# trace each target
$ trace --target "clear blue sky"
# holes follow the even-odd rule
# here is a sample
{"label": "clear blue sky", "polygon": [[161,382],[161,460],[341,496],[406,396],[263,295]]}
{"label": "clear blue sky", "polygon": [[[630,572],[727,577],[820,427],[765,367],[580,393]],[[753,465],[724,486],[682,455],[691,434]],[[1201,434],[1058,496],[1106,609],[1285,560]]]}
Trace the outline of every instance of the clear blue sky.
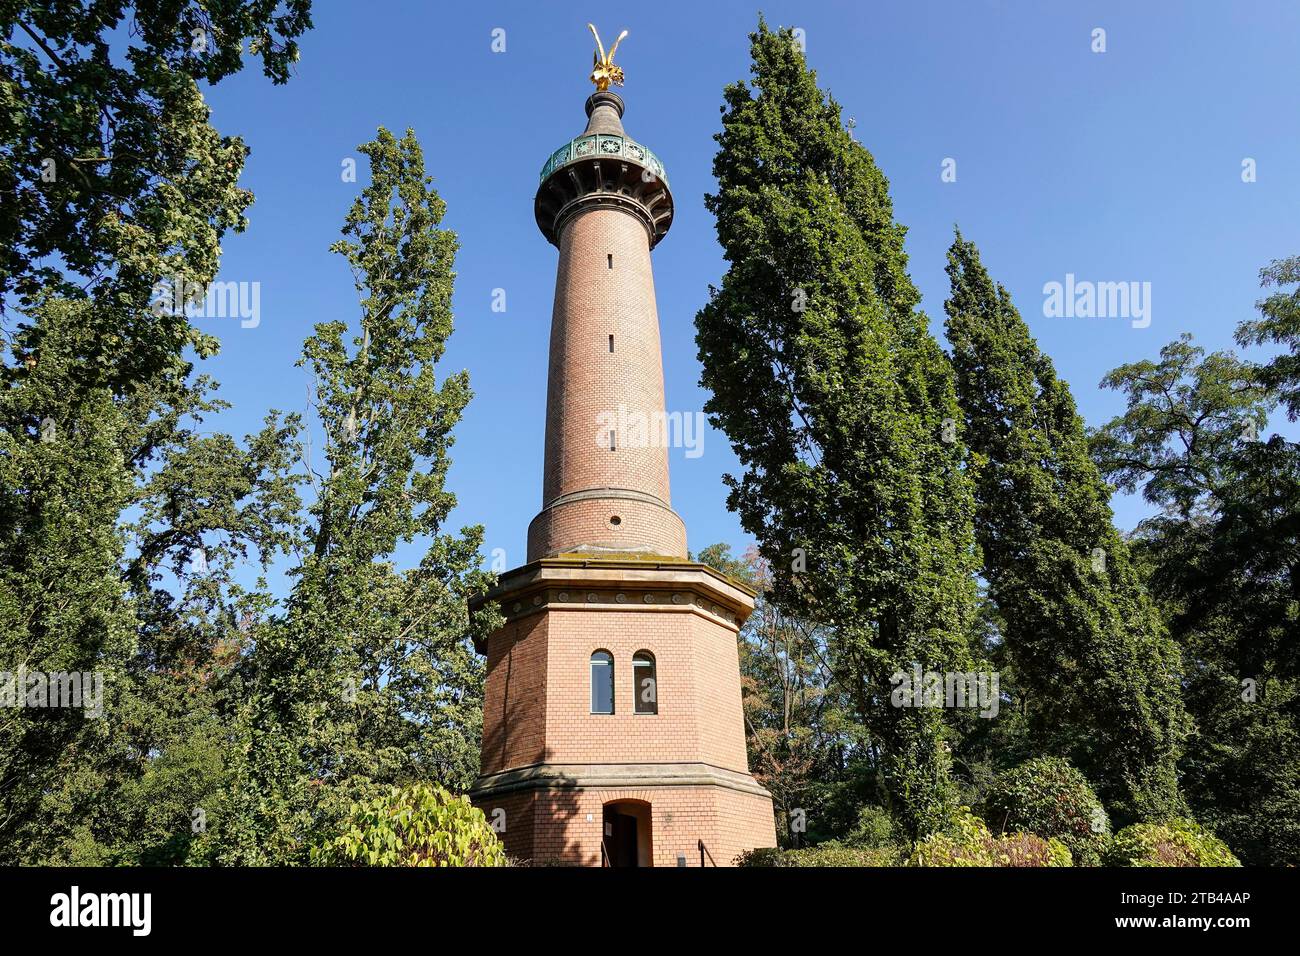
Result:
{"label": "clear blue sky", "polygon": [[[898,219],[907,226],[911,271],[936,332],[941,332],[945,253],[954,222],[973,240],[1069,383],[1089,424],[1098,425],[1120,410],[1119,396],[1096,388],[1103,373],[1121,363],[1151,356],[1183,330],[1211,348],[1229,347],[1235,323],[1252,314],[1259,268],[1270,259],[1300,253],[1300,126],[1296,115],[1300,5],[1283,2],[1038,3],[967,0],[885,2],[765,3],[769,23],[804,28],[810,61],[888,177]],[[627,74],[625,127],[664,160],[678,206],[673,229],[654,257],[669,410],[702,408],[692,319],[724,267],[706,209],[723,84],[748,76],[747,35],[758,19],[754,3],[348,3],[320,0],[293,81],[274,88],[253,68],[210,92],[215,124],[252,147],[243,183],[257,194],[248,232],[225,241],[221,279],[262,283],[261,325],[245,330],[233,319],[199,321],[224,342],[221,356],[206,365],[235,407],[209,426],[246,434],[270,407],[304,410],[307,375],[292,366],[314,322],[357,317],[350,276],[342,260],[327,251],[359,186],[340,181],[341,163],[380,126],[415,129],[459,240],[454,335],[443,368],[468,368],[476,396],[457,432],[450,486],[460,499],[453,523],[484,523],[487,549],[505,548],[509,567],[523,562],[526,527],[540,505],[547,344],[556,254],[533,225],[532,200],[539,170],[552,150],[582,130],[592,45],[584,23],[593,17],[606,40],[629,28],[617,57]],[[710,431],[699,459],[672,451],[672,491],[694,550],[720,540],[742,550],[748,540],[726,507],[721,475],[737,466],[723,435]],[[1152,283],[1152,323],[1142,330],[1121,319],[1043,318],[1043,285],[1068,273],[1082,279]],[[1129,529],[1147,512],[1140,500],[1116,500],[1118,524]],[[1257,160],[1258,182],[1240,180],[1244,157]],[[492,289],[506,289],[508,311],[491,312]],[[957,182],[941,183],[941,162],[956,159]],[[1089,49],[1095,27],[1107,30],[1105,54]],[[505,29],[506,53],[491,52],[493,29]]]}

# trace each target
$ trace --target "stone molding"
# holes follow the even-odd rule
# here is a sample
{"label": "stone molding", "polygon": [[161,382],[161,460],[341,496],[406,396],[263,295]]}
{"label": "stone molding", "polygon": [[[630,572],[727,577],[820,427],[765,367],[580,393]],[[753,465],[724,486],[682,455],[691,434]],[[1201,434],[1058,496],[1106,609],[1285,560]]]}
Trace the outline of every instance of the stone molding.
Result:
{"label": "stone molding", "polygon": [[612,789],[671,787],[720,787],[770,799],[770,793],[749,774],[701,763],[641,763],[637,764],[539,764],[507,770],[478,778],[469,790],[469,795],[478,802],[488,797],[529,790]]}

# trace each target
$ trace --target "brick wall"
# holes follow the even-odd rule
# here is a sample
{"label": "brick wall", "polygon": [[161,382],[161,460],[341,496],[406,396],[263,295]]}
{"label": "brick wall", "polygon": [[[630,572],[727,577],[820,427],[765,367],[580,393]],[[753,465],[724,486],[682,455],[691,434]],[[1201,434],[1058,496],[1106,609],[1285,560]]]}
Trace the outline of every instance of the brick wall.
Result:
{"label": "brick wall", "polygon": [[[704,764],[748,775],[735,627],[688,604],[575,604],[571,607],[550,605],[512,621],[489,639],[482,773],[490,774],[542,764],[575,766]],[[683,852],[691,866],[699,865],[698,840],[704,840],[711,865],[727,866],[745,848],[776,845],[771,798],[718,786],[665,785],[626,789],[599,787],[522,791],[474,799],[491,819],[495,810],[503,809],[507,825],[502,837],[511,856],[544,864],[599,865],[602,809],[606,802],[632,799],[649,805],[653,865],[672,866]],[[615,714],[591,714],[590,657],[598,649],[614,656]],[[655,656],[658,714],[635,714],[632,657],[640,650]]]}
{"label": "brick wall", "polygon": [[770,799],[719,787],[666,787],[658,788],[598,789],[511,794],[477,803],[491,819],[495,807],[505,809],[505,830],[500,835],[510,857],[537,865],[600,866],[604,805],[626,800],[649,805],[651,854],[654,866],[677,866],[679,854],[691,868],[701,866],[700,841],[705,845],[704,866],[732,867],[737,856],[746,849],[775,846],[775,826]]}
{"label": "brick wall", "polygon": [[[666,555],[685,556],[685,534],[680,521],[671,511],[667,449],[662,441],[633,442],[637,414],[651,421],[665,410],[659,330],[648,236],[644,225],[631,213],[611,208],[592,208],[576,216],[562,228],[550,343],[546,440],[543,482],[543,508],[548,508],[561,496],[604,488],[635,492],[659,504],[621,500],[565,505],[562,513],[537,518],[530,533],[529,559],[585,547],[606,547],[617,550],[647,550]],[[609,427],[615,428],[615,450],[610,450]],[[620,424],[632,424],[620,434]]]}
{"label": "brick wall", "polygon": [[528,560],[569,551],[588,552],[603,549],[625,552],[647,551],[656,554],[685,558],[687,551],[685,524],[676,513],[664,505],[634,499],[602,497],[567,501],[545,509],[534,518],[528,529]]}
{"label": "brick wall", "polygon": [[518,766],[526,766],[541,762],[545,758],[547,645],[548,619],[547,615],[535,615],[508,624],[492,636],[488,643],[483,713],[483,729],[480,773],[487,774]]}
{"label": "brick wall", "polygon": [[[546,743],[548,763],[587,763],[702,762],[743,773],[747,772],[735,630],[699,615],[688,607],[677,608],[601,610],[579,607],[573,610],[552,610],[548,616],[552,638],[547,660]],[[590,656],[597,649],[613,654],[615,677],[615,714],[590,714]],[[646,649],[656,659],[658,714],[648,715],[634,713],[633,654]]]}

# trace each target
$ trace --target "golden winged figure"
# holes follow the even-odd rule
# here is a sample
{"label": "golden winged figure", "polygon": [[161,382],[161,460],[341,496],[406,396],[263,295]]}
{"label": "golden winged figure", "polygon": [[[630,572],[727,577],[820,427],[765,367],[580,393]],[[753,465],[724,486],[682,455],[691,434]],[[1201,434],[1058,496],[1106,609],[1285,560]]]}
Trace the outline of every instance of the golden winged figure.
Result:
{"label": "golden winged figure", "polygon": [[593,55],[594,68],[589,78],[596,86],[598,91],[607,91],[612,83],[622,86],[624,82],[623,70],[612,62],[619,43],[629,34],[626,29],[621,32],[615,41],[608,54],[606,54],[594,24],[588,23],[589,28],[596,41],[597,50]]}

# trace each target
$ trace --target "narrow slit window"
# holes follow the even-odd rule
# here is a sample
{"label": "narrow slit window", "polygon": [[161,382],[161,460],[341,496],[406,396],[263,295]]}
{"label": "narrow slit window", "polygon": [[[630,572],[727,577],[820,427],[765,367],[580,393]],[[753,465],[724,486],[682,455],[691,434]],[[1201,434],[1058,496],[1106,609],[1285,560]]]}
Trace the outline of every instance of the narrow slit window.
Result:
{"label": "narrow slit window", "polygon": [[612,253],[607,254],[607,264],[609,269],[613,269],[613,257]]}
{"label": "narrow slit window", "polygon": [[616,434],[615,430],[611,429],[609,433],[610,443],[610,452],[616,451]]}
{"label": "narrow slit window", "polygon": [[614,335],[610,334],[608,337],[608,342],[609,352],[612,353],[614,352]]}

